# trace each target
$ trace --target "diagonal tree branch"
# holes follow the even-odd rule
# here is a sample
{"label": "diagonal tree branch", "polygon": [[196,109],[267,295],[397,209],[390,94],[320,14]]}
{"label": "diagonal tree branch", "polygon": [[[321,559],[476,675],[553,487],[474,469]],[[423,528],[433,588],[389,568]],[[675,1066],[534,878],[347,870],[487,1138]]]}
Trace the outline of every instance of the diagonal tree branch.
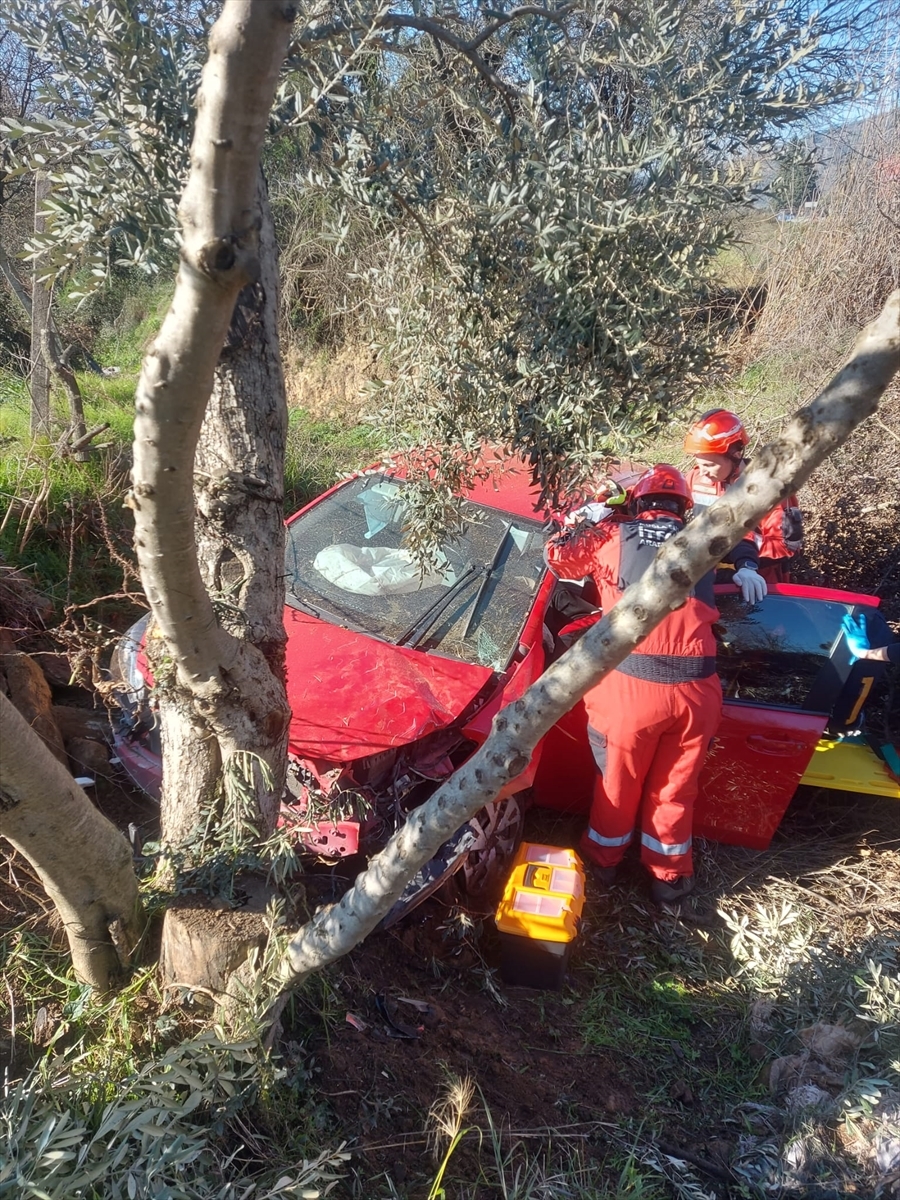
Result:
{"label": "diagonal tree branch", "polygon": [[503,27],[524,17],[536,16],[559,24],[571,10],[573,5],[565,4],[556,10],[539,5],[521,5],[498,17],[471,39],[466,39],[454,33],[440,20],[409,13],[388,12],[381,14],[371,23],[340,21],[310,25],[294,38],[291,49],[307,50],[339,37],[364,31],[385,30],[409,30],[427,34],[440,44],[444,44],[469,61],[480,77],[500,94],[512,116],[512,102],[517,94],[515,89],[502,80],[479,52],[481,46]]}

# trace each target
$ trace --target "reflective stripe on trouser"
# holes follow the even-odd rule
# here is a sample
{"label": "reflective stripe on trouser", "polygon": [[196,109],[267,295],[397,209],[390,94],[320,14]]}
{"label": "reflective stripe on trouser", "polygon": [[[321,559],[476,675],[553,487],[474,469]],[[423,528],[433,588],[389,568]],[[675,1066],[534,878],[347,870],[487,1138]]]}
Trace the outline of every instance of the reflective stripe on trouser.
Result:
{"label": "reflective stripe on trouser", "polygon": [[692,872],[691,827],[700,770],[721,717],[721,689],[717,676],[674,685],[658,684],[613,672],[585,697],[591,746],[603,774],[597,780],[588,828],[580,846],[586,857],[602,866],[613,866],[622,859],[641,811],[641,860],[655,877],[667,881]]}

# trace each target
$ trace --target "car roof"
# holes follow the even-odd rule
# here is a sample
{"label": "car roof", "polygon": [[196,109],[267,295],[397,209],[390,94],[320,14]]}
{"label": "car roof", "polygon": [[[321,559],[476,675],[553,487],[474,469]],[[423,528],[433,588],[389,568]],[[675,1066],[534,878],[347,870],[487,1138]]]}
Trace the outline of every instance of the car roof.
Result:
{"label": "car roof", "polygon": [[[540,484],[533,482],[531,465],[524,458],[498,452],[488,452],[483,455],[483,465],[488,469],[486,477],[478,480],[463,495],[472,502],[523,518],[539,522],[544,520],[546,511],[540,500],[541,491]],[[610,473],[613,478],[621,480],[628,487],[645,469],[643,465],[623,460]],[[350,479],[368,475],[381,474],[404,478],[406,473],[400,465],[375,464],[367,469],[354,473]],[[288,524],[350,481],[345,477],[325,492],[316,497],[287,519]]]}
{"label": "car roof", "polygon": [[541,486],[532,482],[531,470],[522,459],[507,459],[486,479],[478,481],[465,495],[472,502],[530,519],[541,521],[544,509],[540,502]]}

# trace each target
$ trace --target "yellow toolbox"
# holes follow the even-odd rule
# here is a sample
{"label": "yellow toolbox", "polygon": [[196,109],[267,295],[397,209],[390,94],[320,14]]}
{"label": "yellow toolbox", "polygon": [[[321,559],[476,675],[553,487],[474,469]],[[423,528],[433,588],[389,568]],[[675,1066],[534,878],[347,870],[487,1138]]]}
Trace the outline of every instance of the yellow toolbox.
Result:
{"label": "yellow toolbox", "polygon": [[507,983],[538,988],[559,989],[564,979],[571,945],[578,933],[584,901],[584,868],[579,856],[571,849],[524,842],[515,858],[495,918],[501,941],[501,975]]}

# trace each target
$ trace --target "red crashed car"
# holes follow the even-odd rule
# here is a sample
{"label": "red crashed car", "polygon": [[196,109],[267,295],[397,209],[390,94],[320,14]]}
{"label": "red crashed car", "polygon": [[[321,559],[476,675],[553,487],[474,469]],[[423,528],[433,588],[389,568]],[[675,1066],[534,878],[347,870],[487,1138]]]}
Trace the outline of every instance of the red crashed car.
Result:
{"label": "red crashed car", "polygon": [[[287,634],[287,688],[291,709],[289,777],[281,816],[307,850],[329,857],[375,852],[403,820],[487,738],[494,715],[538,678],[553,652],[553,611],[561,587],[544,567],[545,528],[527,470],[519,467],[475,487],[465,498],[465,530],[424,579],[402,545],[404,480],[380,471],[360,474],[323,494],[287,522],[284,617]],[[891,640],[876,598],[820,588],[774,586],[765,601],[749,609],[733,588],[718,588],[721,617],[719,670],[726,696],[723,721],[704,770],[694,826],[697,834],[739,845],[766,848],[800,782],[900,797],[899,781],[861,736],[845,737],[859,728],[864,705],[882,664],[866,661],[851,665],[840,624],[845,613],[865,613],[873,645]],[[491,806],[458,832],[408,889],[407,899],[421,898],[457,869],[470,897],[482,898],[493,888],[520,839],[523,811],[530,802],[565,811],[588,810],[594,774],[580,703],[544,738],[529,766]],[[119,758],[137,782],[152,794],[160,788],[160,761],[143,645],[146,617],[120,642],[112,669],[121,682],[122,717],[116,737]]]}

